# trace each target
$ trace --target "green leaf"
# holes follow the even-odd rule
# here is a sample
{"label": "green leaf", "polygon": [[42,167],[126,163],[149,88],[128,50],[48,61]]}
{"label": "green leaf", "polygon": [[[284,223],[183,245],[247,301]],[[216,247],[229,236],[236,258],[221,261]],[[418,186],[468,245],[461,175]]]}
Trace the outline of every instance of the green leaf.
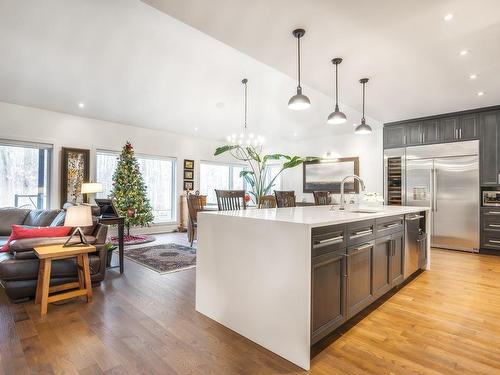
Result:
{"label": "green leaf", "polygon": [[231,150],[236,148],[240,146],[230,145],[226,145],[217,148],[214,154],[214,156],[217,156]]}
{"label": "green leaf", "polygon": [[270,155],[265,155],[263,158],[264,163],[268,161],[269,160],[278,160],[282,157],[284,157],[284,155],[280,154],[268,154]]}
{"label": "green leaf", "polygon": [[260,156],[253,147],[249,146],[250,147],[246,147],[247,152],[250,157],[254,160],[259,163],[261,162],[261,158]]}

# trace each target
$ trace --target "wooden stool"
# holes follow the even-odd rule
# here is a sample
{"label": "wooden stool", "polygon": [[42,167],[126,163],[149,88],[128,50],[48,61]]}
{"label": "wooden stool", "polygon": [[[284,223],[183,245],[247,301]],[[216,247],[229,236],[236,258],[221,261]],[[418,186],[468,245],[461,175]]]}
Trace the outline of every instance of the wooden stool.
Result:
{"label": "wooden stool", "polygon": [[[47,314],[48,303],[50,303],[79,296],[87,295],[87,302],[92,302],[92,290],[88,254],[96,251],[95,247],[91,245],[67,247],[63,247],[63,245],[53,245],[49,246],[37,247],[33,250],[40,260],[37,287],[36,292],[35,304],[41,304],[40,316],[43,317]],[[50,281],[52,260],[57,260],[71,258],[76,257],[78,270],[78,281],[50,287]],[[76,289],[74,290],[49,296],[49,294],[63,291],[70,289]]]}

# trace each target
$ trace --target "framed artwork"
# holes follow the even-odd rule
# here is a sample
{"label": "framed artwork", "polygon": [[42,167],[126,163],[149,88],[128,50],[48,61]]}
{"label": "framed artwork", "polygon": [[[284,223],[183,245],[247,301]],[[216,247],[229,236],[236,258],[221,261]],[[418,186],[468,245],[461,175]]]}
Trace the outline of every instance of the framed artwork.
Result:
{"label": "framed artwork", "polygon": [[194,160],[190,160],[186,159],[184,161],[184,169],[186,169],[193,170],[194,168]]}
{"label": "framed artwork", "polygon": [[87,203],[83,200],[85,199],[81,193],[81,187],[82,183],[89,180],[89,170],[90,150],[83,149],[65,148],[63,146],[61,153],[61,187],[60,191],[61,201],[61,208],[66,202],[77,203]]}
{"label": "framed artwork", "polygon": [[194,189],[194,185],[193,181],[184,181],[183,188],[184,191],[188,191],[188,190],[190,191]]}
{"label": "framed artwork", "polygon": [[194,171],[192,170],[184,170],[184,179],[187,180],[193,180],[194,178]]}
{"label": "framed artwork", "polygon": [[[314,191],[328,191],[332,193],[340,193],[340,187],[342,179],[347,176],[352,174],[359,175],[359,157],[352,157],[348,158],[326,159],[315,161],[303,162],[303,193],[311,193]],[[347,180],[344,186],[346,193],[359,193],[359,184],[353,180]]]}

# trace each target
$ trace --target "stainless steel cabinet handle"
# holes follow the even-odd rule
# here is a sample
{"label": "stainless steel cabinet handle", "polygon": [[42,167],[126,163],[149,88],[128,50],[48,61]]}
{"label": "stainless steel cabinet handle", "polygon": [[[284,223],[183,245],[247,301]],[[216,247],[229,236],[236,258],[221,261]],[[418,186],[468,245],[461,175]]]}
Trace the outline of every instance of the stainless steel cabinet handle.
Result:
{"label": "stainless steel cabinet handle", "polygon": [[417,215],[415,216],[406,218],[406,221],[411,221],[423,218],[425,216]]}
{"label": "stainless steel cabinet handle", "polygon": [[459,132],[459,137],[461,140],[462,136],[462,130],[460,127]]}
{"label": "stainless steel cabinet handle", "polygon": [[395,223],[385,226],[385,228],[389,229],[387,228],[392,228],[400,225],[399,221],[398,223]]}
{"label": "stainless steel cabinet handle", "polygon": [[371,243],[368,243],[364,244],[352,250],[354,251],[358,251],[373,247],[373,244]]}
{"label": "stainless steel cabinet handle", "polygon": [[500,244],[500,241],[498,240],[489,240],[489,242],[497,244]]}
{"label": "stainless steel cabinet handle", "polygon": [[488,214],[496,215],[500,215],[500,211],[489,211]]}
{"label": "stainless steel cabinet handle", "polygon": [[500,228],[500,225],[498,224],[489,224],[490,227],[499,228]]}
{"label": "stainless steel cabinet handle", "polygon": [[343,236],[337,236],[339,237],[330,238],[322,240],[316,241],[314,242],[317,244],[321,244],[337,242],[342,242],[343,240]]}
{"label": "stainless steel cabinet handle", "polygon": [[353,235],[349,237],[352,239],[354,239],[368,234],[372,234],[373,232],[372,228],[367,230],[365,230],[353,233]]}

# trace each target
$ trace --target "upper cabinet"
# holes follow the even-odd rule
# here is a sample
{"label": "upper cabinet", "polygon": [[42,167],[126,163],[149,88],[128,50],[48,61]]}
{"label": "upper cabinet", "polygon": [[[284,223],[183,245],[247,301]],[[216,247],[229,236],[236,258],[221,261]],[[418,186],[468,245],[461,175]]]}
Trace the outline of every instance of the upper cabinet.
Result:
{"label": "upper cabinet", "polygon": [[406,137],[405,132],[406,130],[404,125],[395,125],[393,126],[384,127],[384,148],[390,148],[401,147],[405,145],[405,139]]}
{"label": "upper cabinet", "polygon": [[484,112],[479,115],[479,121],[481,125],[480,154],[480,173],[481,185],[500,185],[500,180],[499,176],[500,172],[500,110],[498,111]]}
{"label": "upper cabinet", "polygon": [[429,144],[479,139],[479,113],[468,113],[464,114],[438,116],[422,120],[413,120],[397,123],[389,124],[384,127],[384,148],[391,148]]}

